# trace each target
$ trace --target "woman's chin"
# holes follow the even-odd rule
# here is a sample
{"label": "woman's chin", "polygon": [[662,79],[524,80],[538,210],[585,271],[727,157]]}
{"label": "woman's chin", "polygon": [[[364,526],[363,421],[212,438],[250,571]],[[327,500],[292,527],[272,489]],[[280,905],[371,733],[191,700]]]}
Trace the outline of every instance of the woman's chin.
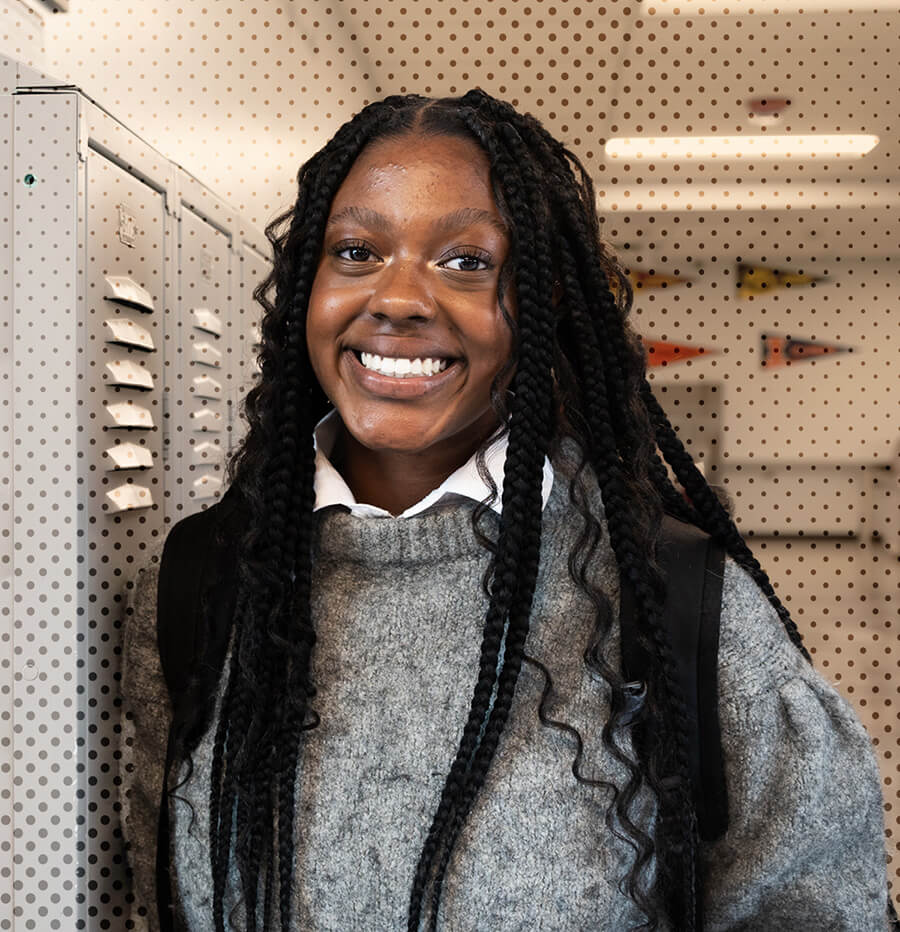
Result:
{"label": "woman's chin", "polygon": [[404,429],[396,429],[386,425],[380,425],[378,429],[369,429],[348,427],[348,431],[358,445],[373,453],[393,453],[405,455],[425,454],[434,442],[427,435],[425,431],[409,425]]}

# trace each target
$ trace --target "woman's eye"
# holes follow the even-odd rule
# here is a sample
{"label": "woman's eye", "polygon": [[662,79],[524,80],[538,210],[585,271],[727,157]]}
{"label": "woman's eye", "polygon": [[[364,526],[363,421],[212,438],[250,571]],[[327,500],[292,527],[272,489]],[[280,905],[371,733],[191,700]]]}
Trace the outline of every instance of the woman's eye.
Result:
{"label": "woman's eye", "polygon": [[336,251],[336,255],[341,258],[345,258],[353,262],[367,262],[372,256],[371,250],[364,246],[358,245],[352,245],[343,248]]}
{"label": "woman's eye", "polygon": [[489,263],[484,259],[476,255],[468,254],[451,257],[440,264],[455,271],[481,271],[490,268]]}

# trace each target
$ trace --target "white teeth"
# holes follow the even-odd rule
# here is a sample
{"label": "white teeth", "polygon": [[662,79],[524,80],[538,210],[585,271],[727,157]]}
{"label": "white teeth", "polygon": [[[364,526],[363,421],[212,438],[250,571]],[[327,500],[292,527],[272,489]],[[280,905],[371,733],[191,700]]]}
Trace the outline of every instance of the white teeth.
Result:
{"label": "white teeth", "polygon": [[436,358],[418,358],[414,359],[404,358],[382,357],[376,354],[361,352],[361,361],[366,368],[384,375],[401,378],[406,378],[424,375],[429,376],[442,371],[449,365],[449,360]]}

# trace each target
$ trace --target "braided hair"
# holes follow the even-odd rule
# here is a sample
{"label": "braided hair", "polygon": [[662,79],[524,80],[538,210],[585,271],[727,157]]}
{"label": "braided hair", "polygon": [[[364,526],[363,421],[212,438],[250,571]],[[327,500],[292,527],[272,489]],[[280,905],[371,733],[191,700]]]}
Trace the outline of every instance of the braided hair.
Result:
{"label": "braided hair", "polygon": [[[412,879],[407,929],[436,928],[441,887],[452,850],[485,779],[504,728],[523,661],[540,669],[548,682],[538,711],[543,724],[572,732],[579,746],[572,770],[578,780],[610,791],[607,826],[631,843],[635,856],[621,887],[647,917],[642,928],[657,928],[663,918],[692,930],[697,879],[691,874],[698,837],[689,786],[687,714],[662,616],[664,586],[654,554],[664,510],[707,531],[751,575],[776,609],[795,645],[806,654],[796,628],[733,522],[686,452],[646,382],[646,353],[626,320],[634,298],[629,279],[601,238],[592,181],[578,159],[535,120],[478,89],[458,98],[392,96],[364,108],[299,170],[297,202],[266,226],[275,265],[253,293],[264,309],[259,379],[243,403],[249,430],[229,463],[230,484],[247,511],[236,560],[237,588],[227,680],[215,730],[209,804],[209,842],[215,931],[225,932],[224,895],[232,855],[239,870],[248,930],[257,930],[262,893],[262,928],[290,932],[294,847],[304,841],[294,831],[294,792],[303,732],[318,726],[310,660],[317,639],[310,608],[315,461],[312,431],[329,406],[311,366],[304,335],[307,309],[331,202],[355,160],[373,140],[412,133],[461,136],[476,141],[488,156],[494,197],[510,232],[510,252],[500,276],[499,299],[511,287],[516,300],[513,358],[495,380],[492,401],[508,432],[499,534],[489,542],[477,527],[485,505],[473,514],[473,530],[492,553],[484,587],[489,595],[479,665],[469,715]],[[574,439],[581,457],[569,495],[586,522],[569,561],[569,572],[595,608],[595,636],[583,659],[609,686],[612,707],[601,737],[609,753],[626,768],[627,780],[620,787],[579,774],[582,740],[576,729],[545,717],[544,701],[553,684],[548,670],[524,652],[539,565],[544,457],[556,454],[565,437]],[[587,581],[590,561],[607,535],[621,574],[634,590],[639,638],[652,659],[641,717],[652,726],[653,744],[640,760],[615,739],[626,723],[626,682],[601,650],[613,618],[608,597]],[[212,717],[212,691],[200,692],[194,679],[196,710],[175,735],[176,755],[188,760]],[[657,799],[657,816],[651,834],[635,819],[632,804],[645,786]],[[587,469],[596,476],[604,515],[593,513],[576,480]],[[514,366],[509,395],[496,388]],[[687,495],[672,484],[660,452]]]}

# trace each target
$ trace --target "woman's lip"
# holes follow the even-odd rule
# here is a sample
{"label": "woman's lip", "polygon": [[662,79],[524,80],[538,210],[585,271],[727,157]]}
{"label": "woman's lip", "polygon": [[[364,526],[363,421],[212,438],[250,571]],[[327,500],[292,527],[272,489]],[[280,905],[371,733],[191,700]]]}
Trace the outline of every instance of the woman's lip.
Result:
{"label": "woman's lip", "polygon": [[392,399],[409,399],[416,398],[440,389],[448,382],[455,378],[462,367],[462,361],[455,359],[443,370],[430,376],[410,376],[401,378],[383,375],[367,368],[362,364],[353,350],[345,350],[342,354],[342,360],[347,367],[354,381],[369,393]]}

